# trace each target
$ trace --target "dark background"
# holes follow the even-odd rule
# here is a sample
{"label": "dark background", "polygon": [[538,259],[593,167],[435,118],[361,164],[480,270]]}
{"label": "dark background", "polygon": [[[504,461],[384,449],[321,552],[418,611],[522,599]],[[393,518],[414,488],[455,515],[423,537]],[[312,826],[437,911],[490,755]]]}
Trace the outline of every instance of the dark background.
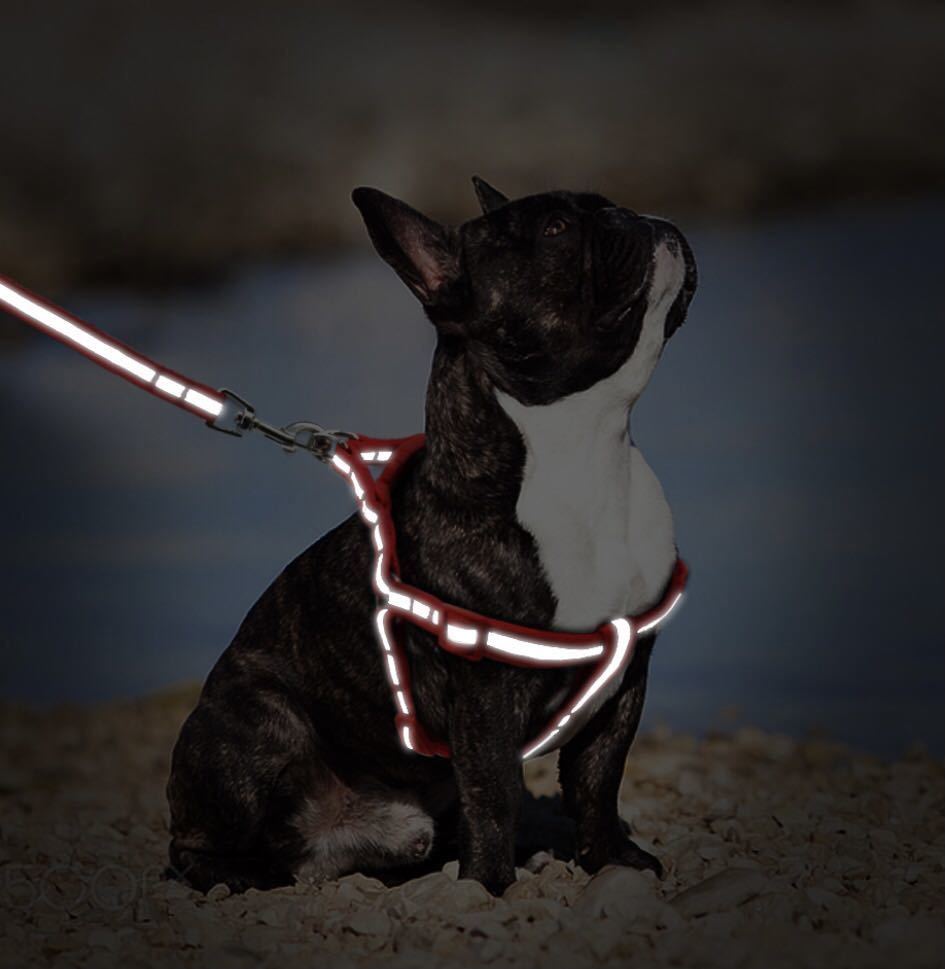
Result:
{"label": "dark background", "polygon": [[[625,205],[675,218],[693,241],[702,281],[689,317],[632,418],[633,433],[666,488],[693,579],[686,607],[659,644],[646,719],[696,731],[743,721],[800,735],[816,728],[887,755],[916,742],[945,750],[941,515],[943,186],[942,3],[915,2],[580,4],[436,4],[0,4],[0,269],[172,367],[247,395],[271,421],[309,418],[383,436],[418,430],[433,334],[396,278],[371,254],[348,193],[355,184],[374,184],[447,221],[473,217],[472,172],[514,196],[556,187],[596,188]],[[258,593],[291,557],[350,510],[343,487],[304,455],[288,459],[260,441],[225,439],[7,318],[0,322],[0,424],[5,442],[0,490],[0,627],[3,698],[29,703],[121,697],[204,676]]]}

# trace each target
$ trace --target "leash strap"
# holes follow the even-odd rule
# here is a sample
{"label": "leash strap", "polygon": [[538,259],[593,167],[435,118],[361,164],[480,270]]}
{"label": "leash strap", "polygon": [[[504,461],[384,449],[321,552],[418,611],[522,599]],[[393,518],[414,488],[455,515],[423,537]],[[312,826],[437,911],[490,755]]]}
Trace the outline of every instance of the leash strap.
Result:
{"label": "leash strap", "polygon": [[350,432],[326,429],[312,422],[301,421],[282,426],[271,425],[257,417],[254,406],[235,393],[225,389],[217,390],[168,368],[141,354],[95,327],[0,275],[0,306],[30,325],[84,355],[93,362],[157,397],[203,419],[211,429],[237,436],[256,430],[288,452],[304,449],[322,461],[329,461],[339,444],[354,437]]}

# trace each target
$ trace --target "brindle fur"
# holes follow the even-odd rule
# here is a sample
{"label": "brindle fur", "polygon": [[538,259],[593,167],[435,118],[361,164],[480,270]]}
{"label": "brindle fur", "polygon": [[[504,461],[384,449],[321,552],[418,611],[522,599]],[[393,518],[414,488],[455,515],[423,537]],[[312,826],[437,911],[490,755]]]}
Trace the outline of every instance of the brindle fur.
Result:
{"label": "brindle fur", "polygon": [[[365,525],[354,514],[296,558],[262,595],[213,669],[175,747],[169,785],[172,871],[203,891],[222,881],[235,890],[272,887],[300,878],[318,881],[355,870],[410,871],[456,839],[461,871],[497,894],[514,880],[514,841],[524,788],[519,750],[544,726],[558,696],[586,671],[525,669],[489,661],[471,663],[438,649],[432,637],[409,625],[402,632],[411,670],[415,702],[427,730],[449,741],[452,761],[406,754],[395,735],[393,706],[372,624],[375,601],[369,578],[373,552]],[[449,601],[510,622],[539,627],[552,625],[556,605],[533,540],[514,515],[525,457],[521,435],[495,399],[496,386],[526,402],[552,400],[590,385],[615,370],[631,351],[640,329],[633,317],[616,331],[603,326],[586,341],[561,339],[562,318],[584,328],[608,315],[620,293],[637,291],[645,274],[652,233],[643,223],[601,228],[611,204],[598,196],[552,193],[507,204],[493,189],[482,200],[488,214],[456,230],[444,229],[383,194],[363,189],[355,195],[379,251],[417,293],[439,332],[425,408],[427,446],[402,472],[391,496],[402,579]],[[560,771],[564,807],[575,820],[577,860],[591,872],[612,863],[659,869],[658,861],[635,846],[617,812],[617,794],[625,760],[641,715],[652,638],[642,640],[618,692],[561,751]],[[587,227],[577,248],[519,251],[513,245],[549,213],[563,210]],[[695,277],[666,322],[667,333],[682,321]],[[521,269],[537,261],[533,276]]]}

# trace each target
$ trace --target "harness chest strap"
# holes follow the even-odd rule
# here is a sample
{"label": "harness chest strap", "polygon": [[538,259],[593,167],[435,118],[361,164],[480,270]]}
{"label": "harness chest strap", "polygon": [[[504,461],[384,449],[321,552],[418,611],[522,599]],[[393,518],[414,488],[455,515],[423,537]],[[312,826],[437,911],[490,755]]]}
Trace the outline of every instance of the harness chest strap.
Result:
{"label": "harness chest strap", "polygon": [[[449,745],[428,735],[418,717],[410,687],[409,667],[395,632],[395,623],[406,621],[434,635],[440,648],[471,661],[484,658],[525,667],[589,666],[589,673],[539,735],[527,744],[521,754],[523,761],[556,747],[583,725],[584,718],[597,707],[591,701],[614,690],[632,658],[638,636],[655,630],[681,601],[689,570],[678,558],[662,602],[638,616],[614,618],[588,634],[541,630],[508,623],[450,604],[399,580],[395,533],[391,512],[390,487],[407,460],[425,445],[423,434],[400,439],[374,439],[360,436],[339,444],[329,464],[348,481],[362,518],[370,530],[374,551],[372,582],[378,601],[375,625],[396,710],[395,723],[403,747],[422,755],[450,757]],[[371,464],[385,466],[376,480],[370,471]]]}

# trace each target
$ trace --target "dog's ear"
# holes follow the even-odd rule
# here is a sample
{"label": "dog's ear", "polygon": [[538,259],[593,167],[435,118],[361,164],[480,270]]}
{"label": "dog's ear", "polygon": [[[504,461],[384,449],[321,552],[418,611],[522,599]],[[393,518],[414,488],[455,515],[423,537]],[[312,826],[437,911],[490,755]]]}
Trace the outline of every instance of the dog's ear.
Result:
{"label": "dog's ear", "polygon": [[453,231],[433,221],[403,202],[376,189],[361,187],[353,190],[352,199],[360,211],[372,241],[379,255],[391,266],[425,306],[432,306],[446,286],[459,275],[459,257]]}
{"label": "dog's ear", "polygon": [[474,175],[472,179],[477,196],[482,210],[484,214],[488,214],[497,208],[505,204],[509,201],[506,196],[494,188],[481,178]]}

